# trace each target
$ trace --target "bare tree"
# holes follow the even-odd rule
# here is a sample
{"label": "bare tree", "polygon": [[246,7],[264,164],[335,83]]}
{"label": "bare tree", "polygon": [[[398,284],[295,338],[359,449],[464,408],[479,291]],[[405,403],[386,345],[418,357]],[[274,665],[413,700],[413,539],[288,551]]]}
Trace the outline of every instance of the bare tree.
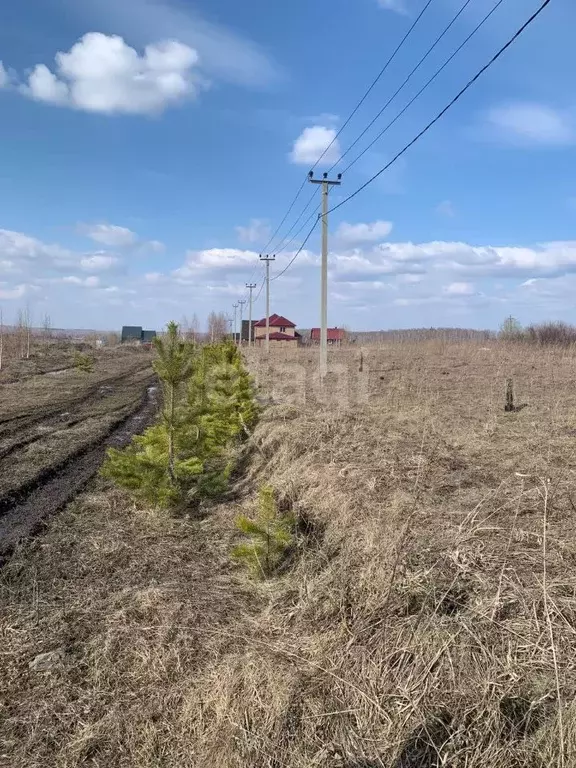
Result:
{"label": "bare tree", "polygon": [[26,357],[26,340],[27,332],[26,328],[27,324],[27,317],[25,311],[21,309],[18,310],[16,325],[17,329],[19,351],[19,355],[22,360]]}
{"label": "bare tree", "polygon": [[192,335],[192,340],[196,343],[201,330],[201,326],[200,321],[196,313],[194,313],[191,320],[190,325],[190,331]]}
{"label": "bare tree", "polygon": [[44,316],[42,323],[43,335],[47,338],[51,338],[52,334],[52,325],[50,316],[47,312]]}
{"label": "bare tree", "polygon": [[28,303],[24,314],[25,324],[25,358],[30,359],[31,330],[31,315]]}
{"label": "bare tree", "polygon": [[219,313],[211,312],[208,317],[208,338],[211,343],[221,340],[227,336],[227,319],[225,314],[221,312]]}

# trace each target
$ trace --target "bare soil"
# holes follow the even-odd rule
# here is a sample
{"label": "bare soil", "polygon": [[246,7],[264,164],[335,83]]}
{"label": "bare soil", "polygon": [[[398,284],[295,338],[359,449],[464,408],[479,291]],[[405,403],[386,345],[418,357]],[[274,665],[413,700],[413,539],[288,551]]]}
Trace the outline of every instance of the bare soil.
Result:
{"label": "bare soil", "polygon": [[141,430],[154,419],[157,410],[150,354],[134,352],[126,353],[120,349],[114,354],[107,353],[97,357],[92,371],[88,373],[72,368],[58,369],[59,377],[50,377],[47,373],[24,376],[20,379],[3,384],[0,408],[0,557],[5,557],[22,537],[30,534],[45,518],[59,509],[75,495],[99,468],[107,445],[127,442],[132,434]]}

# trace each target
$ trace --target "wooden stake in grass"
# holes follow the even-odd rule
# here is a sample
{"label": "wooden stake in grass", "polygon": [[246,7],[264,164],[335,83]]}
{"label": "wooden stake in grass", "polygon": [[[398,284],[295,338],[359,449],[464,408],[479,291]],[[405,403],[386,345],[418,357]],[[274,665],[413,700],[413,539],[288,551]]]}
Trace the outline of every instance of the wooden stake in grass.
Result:
{"label": "wooden stake in grass", "polygon": [[506,393],[505,412],[513,412],[515,409],[514,403],[513,380],[510,378],[508,378],[506,384]]}

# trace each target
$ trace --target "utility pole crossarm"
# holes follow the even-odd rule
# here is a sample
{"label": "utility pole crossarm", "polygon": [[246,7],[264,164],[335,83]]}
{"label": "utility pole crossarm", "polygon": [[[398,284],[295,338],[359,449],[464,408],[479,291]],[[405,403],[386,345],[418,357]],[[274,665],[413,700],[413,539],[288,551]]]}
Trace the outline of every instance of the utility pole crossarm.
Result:
{"label": "utility pole crossarm", "polygon": [[327,310],[328,288],[328,199],[329,191],[332,186],[337,186],[341,185],[342,174],[338,174],[336,180],[332,180],[328,179],[328,174],[324,173],[322,179],[313,179],[313,171],[309,172],[309,181],[314,184],[322,185],[322,249],[321,272],[321,312],[320,335],[320,377],[323,382],[327,372]]}

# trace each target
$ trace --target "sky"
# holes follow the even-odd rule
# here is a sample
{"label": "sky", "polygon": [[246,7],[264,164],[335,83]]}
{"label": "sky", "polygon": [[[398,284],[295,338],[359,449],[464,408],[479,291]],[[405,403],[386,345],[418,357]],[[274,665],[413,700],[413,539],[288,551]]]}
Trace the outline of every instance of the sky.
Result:
{"label": "sky", "polygon": [[[48,314],[54,327],[115,330],[125,323],[153,328],[196,315],[203,323],[211,310],[233,315],[233,304],[248,297],[246,283],[255,283],[254,318],[265,314],[261,252],[277,255],[271,267],[271,309],[304,328],[320,325],[320,226],[316,227],[295,260],[291,262],[315,220],[321,187],[306,183],[308,171],[343,173],[341,186],[330,188],[330,208],[337,206],[381,169],[437,114],[537,8],[541,0],[505,0],[425,91],[399,114],[495,4],[497,0],[471,0],[416,71],[415,66],[464,5],[464,0],[433,0],[349,124],[347,118],[424,8],[426,0],[250,0],[47,0],[7,0],[0,11],[0,304],[6,323],[27,306],[38,326]],[[576,323],[576,102],[574,92],[576,7],[572,0],[553,0],[534,23],[433,128],[372,183],[329,215],[329,324],[358,330],[440,326],[497,328],[510,313],[523,323],[557,319]],[[282,227],[278,228],[299,190],[299,194]]]}

